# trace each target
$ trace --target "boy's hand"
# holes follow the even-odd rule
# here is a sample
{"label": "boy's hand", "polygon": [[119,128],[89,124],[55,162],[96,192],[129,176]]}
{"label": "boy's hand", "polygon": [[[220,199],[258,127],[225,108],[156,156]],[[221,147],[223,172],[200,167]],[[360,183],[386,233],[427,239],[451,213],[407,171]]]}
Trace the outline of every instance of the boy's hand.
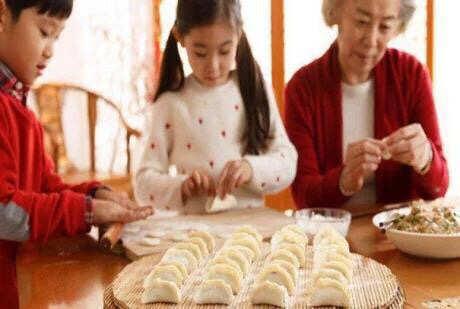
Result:
{"label": "boy's hand", "polygon": [[127,223],[135,221],[144,219],[153,214],[153,209],[151,206],[130,208],[121,205],[112,201],[93,199],[92,202],[93,224],[97,225],[102,224],[117,222]]}
{"label": "boy's hand", "polygon": [[251,180],[253,173],[251,165],[245,160],[236,160],[227,162],[222,172],[218,183],[217,190],[218,194],[222,200],[226,195],[230,193],[234,190],[242,185],[247,183]]}
{"label": "boy's hand", "polygon": [[206,194],[209,196],[215,196],[215,183],[212,177],[203,172],[202,172],[196,170],[182,183],[181,188],[182,201],[185,206],[188,199],[194,196],[199,195]]}
{"label": "boy's hand", "polygon": [[96,191],[95,196],[96,199],[111,201],[117,203],[123,207],[129,209],[135,209],[140,208],[138,204],[131,200],[125,192],[121,192],[121,193],[105,189],[106,188],[101,188]]}

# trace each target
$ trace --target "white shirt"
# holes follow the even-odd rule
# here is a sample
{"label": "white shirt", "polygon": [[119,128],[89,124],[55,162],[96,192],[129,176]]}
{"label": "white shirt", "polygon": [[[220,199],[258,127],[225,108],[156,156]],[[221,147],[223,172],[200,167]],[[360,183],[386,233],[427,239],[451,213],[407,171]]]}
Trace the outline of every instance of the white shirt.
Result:
{"label": "white shirt", "polygon": [[[361,84],[355,85],[349,85],[342,82],[342,108],[343,130],[343,156],[345,160],[346,149],[348,144],[367,138],[374,138],[374,81],[372,79]],[[376,199],[375,178],[374,173],[370,178],[366,179],[362,190],[353,195],[346,204],[364,204],[375,203]]]}
{"label": "white shirt", "polygon": [[[246,159],[252,167],[253,175],[251,182],[232,193],[237,199],[239,208],[258,207],[263,205],[263,198],[265,194],[278,192],[290,185],[296,174],[297,153],[287,136],[270,88],[268,87],[270,110],[270,135],[274,137],[269,141],[267,150],[261,155],[244,155],[242,137],[246,123],[244,105],[240,93],[235,72],[232,72],[231,77],[226,84],[215,87],[206,87],[199,83],[193,75],[188,76],[181,90],[176,92],[167,92],[161,95],[156,102],[149,107],[147,137],[145,141],[143,155],[136,173],[134,186],[136,199],[140,205],[151,204],[158,208],[178,211],[182,213],[203,213],[207,196],[201,196],[190,199],[184,208],[181,199],[181,183],[195,170],[205,171],[217,182],[226,163],[231,160]],[[176,165],[178,174],[170,177],[168,170],[171,165]]]}

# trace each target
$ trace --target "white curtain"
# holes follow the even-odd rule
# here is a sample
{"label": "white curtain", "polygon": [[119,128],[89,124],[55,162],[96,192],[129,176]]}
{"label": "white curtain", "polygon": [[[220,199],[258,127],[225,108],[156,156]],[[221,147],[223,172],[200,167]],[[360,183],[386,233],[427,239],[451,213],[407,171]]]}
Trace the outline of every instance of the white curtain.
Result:
{"label": "white curtain", "polygon": [[460,152],[459,141],[460,123],[459,119],[460,113],[460,93],[457,89],[459,83],[458,72],[460,68],[460,41],[458,33],[460,29],[460,20],[458,14],[460,11],[460,4],[458,0],[443,0],[441,1],[435,1],[435,31],[434,86],[438,115],[445,152],[448,161],[450,177],[449,195],[458,197],[460,194]]}

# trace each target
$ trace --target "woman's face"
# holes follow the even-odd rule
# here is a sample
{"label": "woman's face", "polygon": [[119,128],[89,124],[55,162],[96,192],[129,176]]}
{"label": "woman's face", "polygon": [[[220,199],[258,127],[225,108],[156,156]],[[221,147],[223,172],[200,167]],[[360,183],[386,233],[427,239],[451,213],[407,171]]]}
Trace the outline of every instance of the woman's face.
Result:
{"label": "woman's face", "polygon": [[344,81],[351,84],[355,84],[364,82],[369,79],[372,70],[382,58],[386,50],[388,42],[398,34],[401,26],[399,17],[400,7],[400,0],[343,0],[338,10],[338,32],[339,60],[341,67]]}

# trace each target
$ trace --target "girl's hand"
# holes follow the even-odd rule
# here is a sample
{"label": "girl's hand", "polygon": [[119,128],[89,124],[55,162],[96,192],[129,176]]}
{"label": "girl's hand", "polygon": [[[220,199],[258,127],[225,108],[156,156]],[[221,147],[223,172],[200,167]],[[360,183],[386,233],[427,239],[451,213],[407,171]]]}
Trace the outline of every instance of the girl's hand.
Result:
{"label": "girl's hand", "polygon": [[252,178],[253,173],[251,165],[245,160],[236,160],[227,162],[220,176],[217,188],[217,192],[221,199],[224,199],[226,195],[232,192],[237,188],[244,184],[248,183]]}
{"label": "girl's hand", "polygon": [[413,167],[419,173],[428,168],[432,158],[432,150],[431,145],[421,125],[417,123],[415,123],[399,129],[384,139],[384,141],[393,160]]}
{"label": "girl's hand", "polygon": [[105,200],[93,199],[92,202],[92,212],[93,218],[92,223],[97,225],[109,223],[118,222],[126,223],[144,219],[153,214],[153,209],[151,206],[141,207],[136,207],[134,208],[121,205],[112,201]]}
{"label": "girl's hand", "polygon": [[364,182],[371,174],[377,170],[382,158],[382,154],[385,149],[384,143],[378,140],[368,138],[348,145],[347,148],[344,164],[345,166],[341,173],[339,187],[344,195],[350,196],[361,190],[364,184]]}
{"label": "girl's hand", "polygon": [[211,177],[205,173],[195,170],[182,184],[181,188],[182,200],[183,204],[185,205],[188,199],[194,196],[199,195],[206,194],[209,196],[215,196],[215,183],[212,177]]}

